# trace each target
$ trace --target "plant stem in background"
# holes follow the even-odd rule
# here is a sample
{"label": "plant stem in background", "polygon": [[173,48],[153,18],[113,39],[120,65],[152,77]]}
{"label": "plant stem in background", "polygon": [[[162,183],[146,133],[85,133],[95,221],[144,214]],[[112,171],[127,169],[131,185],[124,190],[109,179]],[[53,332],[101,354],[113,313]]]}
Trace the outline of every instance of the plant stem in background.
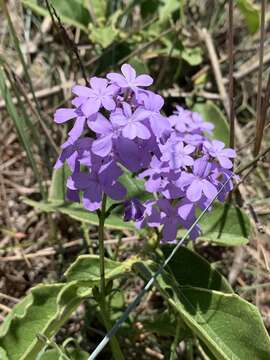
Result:
{"label": "plant stem in background", "polygon": [[[106,294],[105,271],[105,262],[104,239],[104,228],[106,217],[106,202],[107,198],[105,194],[103,194],[101,210],[99,216],[99,228],[98,232],[99,242],[99,254],[100,276],[100,297],[99,302],[101,314],[105,326],[108,332],[111,328],[110,317],[110,313],[106,301]],[[111,340],[111,347],[113,355],[116,360],[125,360],[121,350],[118,342],[115,336]]]}
{"label": "plant stem in background", "polygon": [[258,86],[257,94],[256,115],[256,131],[255,142],[253,152],[255,158],[258,154],[260,150],[261,143],[262,137],[261,135],[263,131],[262,124],[262,79],[263,71],[264,63],[263,65],[264,51],[265,29],[265,20],[266,4],[266,0],[262,0],[261,3],[261,20],[260,37],[259,60]]}
{"label": "plant stem in background", "polygon": [[98,232],[99,238],[99,254],[100,274],[100,295],[105,298],[105,263],[104,258],[105,260],[104,249],[104,228],[106,212],[106,202],[107,198],[105,194],[103,195],[101,211],[99,217],[99,228]]}
{"label": "plant stem in background", "polygon": [[177,358],[177,352],[176,354],[177,348],[178,343],[179,345],[180,332],[180,328],[181,326],[179,316],[177,319],[176,330],[174,340],[171,346],[170,360],[176,360]]}
{"label": "plant stem in background", "polygon": [[233,76],[234,58],[234,39],[233,18],[233,8],[234,4],[233,0],[229,0],[229,19],[228,40],[228,47],[229,69],[229,111],[230,133],[230,147],[233,148],[235,147],[235,123],[234,102],[234,80]]}

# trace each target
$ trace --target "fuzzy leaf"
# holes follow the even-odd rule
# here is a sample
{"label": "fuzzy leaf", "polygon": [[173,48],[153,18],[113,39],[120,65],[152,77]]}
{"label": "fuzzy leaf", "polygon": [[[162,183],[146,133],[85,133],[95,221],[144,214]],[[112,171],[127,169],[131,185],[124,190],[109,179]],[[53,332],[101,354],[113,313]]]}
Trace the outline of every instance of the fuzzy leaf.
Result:
{"label": "fuzzy leaf", "polygon": [[[220,360],[260,359],[265,360],[270,358],[270,340],[258,311],[255,306],[242,299],[237,294],[227,294],[214,290],[210,290],[189,286],[181,286],[169,274],[164,271],[156,280],[157,286],[162,295],[174,309],[185,323],[192,331],[205,345],[216,358]],[[149,280],[153,273],[149,267],[141,263],[134,266],[144,279]]]}
{"label": "fuzzy leaf", "polygon": [[205,215],[203,219],[199,222],[202,230],[202,236],[199,237],[199,240],[208,241],[213,242],[219,245],[226,246],[239,246],[248,243],[248,239],[250,232],[250,222],[248,217],[241,209],[229,204],[225,204],[215,203],[213,211]]}
{"label": "fuzzy leaf", "polygon": [[[232,293],[233,291],[231,287],[225,278],[216,270],[212,267],[210,263],[198,254],[192,251],[185,247],[180,247],[174,256],[169,263],[168,267],[173,275],[177,281],[181,286],[191,286],[220,291],[227,293]],[[170,254],[174,246],[170,245],[162,246],[162,250],[166,258]]]}
{"label": "fuzzy leaf", "polygon": [[[65,273],[65,275],[68,281],[78,281],[97,282],[100,278],[99,259],[99,255],[80,255],[77,259],[68,269]],[[123,262],[117,262],[109,259],[105,259],[105,277],[107,280],[116,278],[122,275],[127,272],[130,272],[132,267],[138,260],[135,256]]]}
{"label": "fuzzy leaf", "polygon": [[11,313],[6,318],[0,329],[0,347],[6,351],[9,360],[35,360],[38,353],[44,348],[45,344],[36,337],[39,333],[51,339],[71,314],[75,310],[85,297],[90,296],[92,290],[88,287],[83,287],[84,283],[72,282],[67,284],[40,285],[32,289],[28,295],[12,309]]}
{"label": "fuzzy leaf", "polygon": [[215,127],[213,130],[212,138],[222,141],[228,146],[229,142],[229,127],[226,119],[224,115],[212,101],[208,101],[204,103],[198,103],[193,107],[193,111],[200,113],[205,121],[212,123]]}
{"label": "fuzzy leaf", "polygon": [[[87,26],[91,19],[90,18],[89,12],[84,5],[84,0],[71,0],[67,1],[57,0],[51,0],[51,2],[62,22],[79,28],[87,33]],[[22,0],[23,5],[32,9],[33,11],[42,16],[50,16],[49,11],[44,7],[39,5],[36,0]]]}
{"label": "fuzzy leaf", "polygon": [[259,28],[260,22],[260,12],[258,8],[253,4],[251,0],[236,0],[236,4],[244,18],[250,33],[253,34],[257,32]]}
{"label": "fuzzy leaf", "polygon": [[[42,201],[38,202],[24,197],[24,202],[29,205],[45,212],[59,212],[65,214],[74,219],[88,224],[97,225],[99,224],[98,216],[94,213],[86,210],[79,204],[75,203],[65,203],[61,201],[47,201],[49,202]],[[124,222],[119,215],[111,214],[109,218],[105,221],[105,227],[115,229],[125,229],[136,230],[133,224],[129,222]]]}

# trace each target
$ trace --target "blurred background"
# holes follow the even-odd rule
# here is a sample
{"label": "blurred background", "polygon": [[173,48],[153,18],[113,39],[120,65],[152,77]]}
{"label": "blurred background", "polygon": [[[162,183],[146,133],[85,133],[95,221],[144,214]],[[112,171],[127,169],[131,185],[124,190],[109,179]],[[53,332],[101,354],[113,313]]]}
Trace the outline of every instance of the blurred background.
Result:
{"label": "blurred background", "polygon": [[[53,114],[57,107],[66,107],[71,97],[71,86],[76,83],[84,84],[84,79],[94,75],[101,76],[112,70],[119,71],[122,63],[130,63],[138,72],[149,73],[155,80],[152,88],[165,98],[165,111],[168,116],[176,104],[198,111],[209,121],[215,124],[214,137],[229,144],[229,110],[228,1],[214,0],[53,0],[49,1],[23,0],[1,0],[0,25],[0,323],[19,299],[24,296],[29,288],[39,283],[59,280],[67,266],[80,254],[88,251],[97,252],[97,228],[94,220],[84,213],[56,211],[45,204],[48,199],[64,200],[63,186],[66,174],[53,174],[53,167],[68,129],[53,123]],[[270,91],[269,77],[270,49],[270,8],[266,9],[263,65],[259,64],[260,26],[260,1],[236,0],[234,10],[234,73],[235,145],[239,161],[250,161],[254,152],[254,138],[263,140],[256,154],[269,147],[270,136],[268,110]],[[253,226],[248,246],[234,248],[209,245],[202,242],[196,246],[197,250],[228,278],[235,291],[258,306],[267,328],[270,329],[270,225],[270,169],[269,154],[258,161],[258,166],[245,174],[239,187],[241,198],[238,203],[246,212]],[[164,359],[171,342],[158,325],[160,297],[151,291],[148,299],[139,306],[133,316],[134,325],[123,344],[129,359]],[[95,344],[102,334],[99,322],[89,305],[80,308],[58,334],[59,341],[72,337],[87,351],[90,344]],[[146,251],[145,239],[127,227],[118,230],[106,229],[107,251],[123,258],[132,253]],[[139,280],[130,281],[114,306],[121,309],[143,285]],[[258,78],[261,74],[265,126],[256,130]],[[138,332],[148,314],[154,321],[143,324],[145,332]],[[168,330],[174,331],[174,325],[168,321]]]}

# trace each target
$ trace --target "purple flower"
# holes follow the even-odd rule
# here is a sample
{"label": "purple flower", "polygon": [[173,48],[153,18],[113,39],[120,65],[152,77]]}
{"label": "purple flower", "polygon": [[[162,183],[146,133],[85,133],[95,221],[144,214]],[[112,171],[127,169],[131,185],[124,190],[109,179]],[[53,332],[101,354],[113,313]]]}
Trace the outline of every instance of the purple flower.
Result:
{"label": "purple flower", "polygon": [[85,208],[91,211],[95,211],[101,207],[102,200],[102,196],[103,192],[114,200],[121,200],[125,197],[126,191],[124,187],[116,180],[122,173],[118,166],[112,161],[108,163],[103,165],[98,169],[96,169],[90,173],[84,172],[75,172],[68,180],[68,188],[72,190],[78,190],[83,191],[83,195],[82,200]]}
{"label": "purple flower", "polygon": [[164,100],[161,96],[154,93],[150,91],[143,93],[141,97],[143,101],[145,109],[148,111],[148,120],[149,118],[151,128],[154,134],[157,138],[159,138],[165,133],[169,133],[171,129],[171,127],[170,123],[166,117],[161,115],[160,111],[164,104]]}
{"label": "purple flower", "polygon": [[171,169],[175,170],[189,166],[193,165],[194,161],[190,154],[194,153],[195,147],[191,145],[187,145],[185,146],[183,142],[179,142],[177,143],[173,142],[169,142],[168,145],[166,143],[162,148],[162,155],[161,159],[164,161],[168,161],[171,168]]}
{"label": "purple flower", "polygon": [[230,159],[230,158],[234,158],[236,155],[235,150],[234,150],[230,148],[225,148],[224,149],[225,145],[223,142],[216,140],[211,141],[213,142],[207,141],[204,142],[204,148],[208,151],[209,155],[210,155],[218,160],[220,164],[223,168],[228,169],[232,168],[233,165],[231,160]]}
{"label": "purple flower", "polygon": [[91,160],[92,158],[91,152],[90,152],[93,140],[90,138],[85,137],[77,140],[74,143],[72,139],[68,139],[61,147],[63,149],[54,167],[56,169],[61,168],[66,160],[71,170],[74,171],[76,162],[84,163],[86,165],[91,166],[92,162]]}
{"label": "purple flower", "polygon": [[212,168],[211,164],[206,157],[203,157],[195,160],[193,168],[193,173],[182,172],[180,178],[177,183],[182,189],[186,188],[186,196],[191,202],[195,202],[199,201],[202,197],[204,195],[211,200],[216,196],[217,190],[215,186],[210,182],[208,178],[210,174]]}
{"label": "purple flower", "polygon": [[176,206],[172,206],[172,205],[169,200],[165,199],[161,199],[157,201],[158,206],[160,209],[162,213],[161,214],[161,224],[163,224],[163,228],[162,233],[163,236],[161,241],[164,242],[175,242],[176,240],[177,232],[179,225],[181,222],[181,220],[178,214],[178,207]]}
{"label": "purple flower", "polygon": [[61,124],[66,122],[72,119],[76,118],[73,128],[69,131],[68,135],[73,139],[75,140],[79,138],[82,133],[84,129],[86,118],[80,109],[76,108],[75,109],[67,108],[61,108],[57,110],[56,111],[54,115],[54,120],[57,124]]}
{"label": "purple flower", "polygon": [[148,115],[148,112],[142,108],[137,108],[133,114],[131,107],[128,103],[124,102],[122,111],[115,112],[111,117],[111,121],[112,121],[120,127],[122,128],[122,133],[123,137],[127,138],[132,140],[136,138],[144,139],[148,139],[152,136],[149,130],[142,122],[142,120],[146,119]]}
{"label": "purple flower", "polygon": [[152,200],[147,200],[143,205],[145,208],[143,216],[141,219],[136,221],[136,224],[137,228],[143,228],[146,226],[153,227],[159,227],[161,223],[161,219],[159,209],[155,206],[156,202]]}
{"label": "purple flower", "polygon": [[143,219],[144,212],[146,208],[142,204],[138,199],[135,198],[130,200],[125,201],[124,206],[124,221],[128,221],[132,220],[135,221],[139,221]]}
{"label": "purple flower", "polygon": [[113,139],[117,139],[120,134],[121,127],[112,119],[110,123],[102,114],[98,114],[97,120],[93,121],[89,121],[88,124],[89,127],[98,134],[100,135],[97,140],[93,141],[92,148],[93,153],[101,157],[105,157],[111,152],[113,145]]}
{"label": "purple flower", "polygon": [[92,77],[90,81],[91,88],[85,86],[77,85],[73,87],[72,91],[75,95],[79,96],[80,101],[76,103],[81,105],[81,109],[85,116],[89,116],[98,112],[101,106],[110,111],[114,109],[116,105],[114,100],[113,96],[116,92],[118,88],[113,85],[108,85],[108,81],[105,79],[96,77]]}
{"label": "purple flower", "polygon": [[116,73],[111,73],[107,74],[107,78],[114,84],[118,85],[120,88],[125,89],[129,88],[136,92],[138,88],[139,87],[143,86],[141,87],[149,86],[153,83],[153,79],[148,75],[144,74],[142,75],[136,76],[136,72],[134,68],[128,64],[123,64],[121,67],[121,71],[123,75]]}

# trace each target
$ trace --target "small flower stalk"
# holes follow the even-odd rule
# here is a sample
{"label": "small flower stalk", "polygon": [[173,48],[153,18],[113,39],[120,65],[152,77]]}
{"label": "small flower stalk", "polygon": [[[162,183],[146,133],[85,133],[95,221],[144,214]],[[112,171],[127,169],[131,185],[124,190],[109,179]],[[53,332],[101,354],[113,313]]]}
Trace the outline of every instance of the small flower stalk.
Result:
{"label": "small flower stalk", "polygon": [[[223,202],[233,186],[231,179],[219,194],[218,193],[223,184],[232,174],[232,160],[236,155],[233,149],[228,148],[220,141],[210,139],[213,125],[204,121],[199,114],[178,106],[170,117],[163,113],[164,98],[148,89],[154,80],[148,75],[137,75],[134,69],[128,64],[121,66],[121,73],[110,73],[104,78],[92,77],[86,86],[75,85],[72,90],[75,96],[72,102],[73,108],[62,108],[57,110],[54,118],[56,123],[61,124],[72,120],[74,125],[68,134],[68,139],[62,146],[62,152],[54,167],[59,169],[66,161],[72,173],[67,182],[67,199],[76,202],[82,201],[83,206],[90,211],[101,209],[103,194],[114,201],[123,203],[125,221],[134,221],[137,227],[156,227],[162,230],[161,243],[177,242],[177,232],[179,228],[188,229],[196,219],[196,209],[205,210],[216,195],[218,200]],[[144,187],[149,196],[143,204],[139,199],[128,198],[126,187],[120,182],[124,170],[131,172],[132,176],[145,180]],[[194,239],[201,233],[198,225],[192,231],[189,238]]]}

